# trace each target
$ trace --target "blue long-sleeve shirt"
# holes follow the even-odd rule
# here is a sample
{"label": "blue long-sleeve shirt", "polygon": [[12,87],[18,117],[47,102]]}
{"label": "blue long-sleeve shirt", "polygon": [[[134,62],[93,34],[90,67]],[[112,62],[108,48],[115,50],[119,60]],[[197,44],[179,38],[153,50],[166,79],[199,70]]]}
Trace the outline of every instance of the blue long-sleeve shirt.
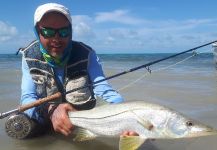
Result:
{"label": "blue long-sleeve shirt", "polygon": [[[30,74],[28,66],[24,58],[22,60],[22,71],[23,77],[22,75],[21,94],[21,104],[27,104],[35,101],[39,98],[38,97],[36,93],[36,87]],[[123,101],[123,99],[120,94],[115,91],[107,82],[106,80],[95,85],[93,89],[95,96],[98,96],[110,103],[118,103],[122,101]],[[90,78],[91,81],[94,82],[104,79],[105,79],[101,64],[100,65],[99,59],[96,55],[94,51],[93,51],[91,52],[90,53],[90,59],[88,67],[88,71]],[[37,120],[40,118],[35,110],[37,108],[33,108],[26,111],[24,112],[31,118],[33,118]],[[61,82],[63,81],[64,71],[63,69],[58,69],[54,68],[54,70]]]}

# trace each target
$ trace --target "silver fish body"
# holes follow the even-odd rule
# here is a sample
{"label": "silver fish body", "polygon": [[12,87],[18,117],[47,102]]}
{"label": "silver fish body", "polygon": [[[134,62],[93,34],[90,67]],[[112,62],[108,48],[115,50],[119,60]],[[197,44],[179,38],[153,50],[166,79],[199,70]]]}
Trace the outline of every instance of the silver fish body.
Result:
{"label": "silver fish body", "polygon": [[[93,137],[96,136],[101,136],[116,137],[121,135],[125,131],[134,131],[138,133],[140,139],[148,139],[171,138],[180,138],[195,137],[207,135],[216,134],[217,132],[216,130],[206,125],[204,125],[194,120],[190,119],[179,113],[169,108],[160,105],[138,101],[136,102],[129,102],[117,104],[106,105],[100,106],[90,110],[81,111],[73,112],[69,112],[69,117],[71,121],[74,125],[89,131],[91,132]],[[91,138],[91,135],[88,137]]]}

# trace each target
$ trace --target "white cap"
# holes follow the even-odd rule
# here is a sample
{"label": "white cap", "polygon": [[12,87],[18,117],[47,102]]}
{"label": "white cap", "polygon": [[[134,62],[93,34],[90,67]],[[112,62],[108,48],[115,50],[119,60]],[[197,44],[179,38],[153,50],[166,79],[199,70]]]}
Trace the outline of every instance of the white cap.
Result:
{"label": "white cap", "polygon": [[70,13],[68,9],[68,8],[65,7],[65,6],[55,3],[48,3],[46,4],[40,5],[36,10],[34,16],[34,26],[41,20],[44,15],[45,14],[49,12],[56,11],[54,12],[58,12],[64,15],[72,25],[72,21]]}

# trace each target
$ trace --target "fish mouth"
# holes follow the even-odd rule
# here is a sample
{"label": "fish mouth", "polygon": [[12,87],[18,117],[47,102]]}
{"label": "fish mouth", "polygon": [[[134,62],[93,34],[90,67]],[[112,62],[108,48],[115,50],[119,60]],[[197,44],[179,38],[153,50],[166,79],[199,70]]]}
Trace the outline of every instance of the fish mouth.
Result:
{"label": "fish mouth", "polygon": [[217,135],[217,130],[213,129],[209,129],[211,130],[207,130],[203,131],[204,130],[201,131],[189,133],[189,134],[186,136],[190,138],[195,137],[208,136],[213,135]]}

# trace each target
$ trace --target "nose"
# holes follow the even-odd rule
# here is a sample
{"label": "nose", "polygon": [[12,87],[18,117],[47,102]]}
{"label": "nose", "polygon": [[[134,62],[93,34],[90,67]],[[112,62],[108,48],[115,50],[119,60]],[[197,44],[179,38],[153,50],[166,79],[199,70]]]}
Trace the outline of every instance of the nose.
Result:
{"label": "nose", "polygon": [[51,39],[54,41],[60,41],[61,37],[60,39],[59,33],[56,32],[55,36]]}

